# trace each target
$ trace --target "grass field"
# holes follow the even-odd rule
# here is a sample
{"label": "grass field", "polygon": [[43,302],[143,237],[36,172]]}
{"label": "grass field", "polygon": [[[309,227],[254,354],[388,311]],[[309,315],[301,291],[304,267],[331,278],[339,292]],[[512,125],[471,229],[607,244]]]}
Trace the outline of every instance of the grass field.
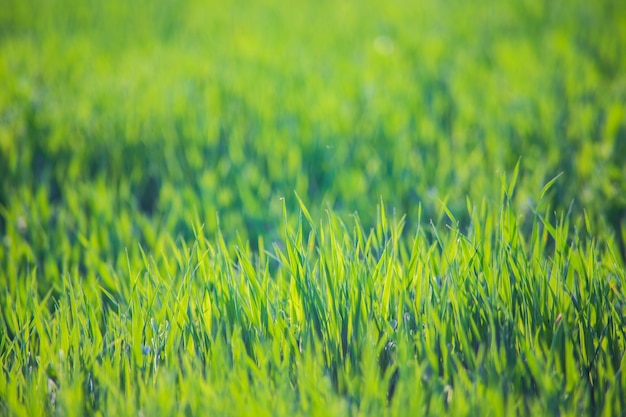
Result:
{"label": "grass field", "polygon": [[626,8],[617,0],[424,1],[173,1],[3,0],[0,16],[0,415],[264,416],[499,416],[503,415],[626,416]]}

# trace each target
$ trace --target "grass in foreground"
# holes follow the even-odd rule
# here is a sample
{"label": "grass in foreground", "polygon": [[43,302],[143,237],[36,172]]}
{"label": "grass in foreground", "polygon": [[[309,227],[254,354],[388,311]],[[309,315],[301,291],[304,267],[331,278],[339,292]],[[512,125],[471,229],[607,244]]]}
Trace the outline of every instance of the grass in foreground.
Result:
{"label": "grass in foreground", "polygon": [[[39,270],[24,268],[20,253],[29,249],[16,229],[9,236],[12,244],[1,260],[13,272],[2,290],[0,412],[11,415],[406,415],[623,415],[626,410],[626,379],[624,372],[626,298],[624,268],[616,256],[616,244],[580,237],[587,234],[584,224],[571,224],[568,215],[553,216],[548,209],[523,217],[511,208],[505,186],[502,205],[467,203],[472,225],[463,234],[448,211],[449,227],[422,224],[414,237],[403,236],[404,219],[390,218],[381,203],[375,228],[364,231],[357,217],[346,223],[330,211],[321,221],[313,221],[303,204],[299,223],[294,227],[285,221],[281,240],[266,246],[261,238],[258,255],[251,252],[246,242],[225,243],[220,234],[210,238],[198,224],[194,241],[167,241],[153,255],[132,247],[124,257],[125,269],[115,268],[102,259],[82,273],[67,265],[48,280],[54,284],[42,297],[38,282]],[[94,249],[85,241],[83,252]]]}
{"label": "grass in foreground", "polygon": [[[47,415],[416,415],[624,415],[624,258],[626,254],[626,10],[617,0],[514,0],[496,4],[467,1],[298,1],[288,6],[283,0],[238,1],[4,0],[0,16],[0,415]],[[395,217],[373,207],[378,198],[407,217]],[[502,186],[494,174],[513,171],[515,179]]]}

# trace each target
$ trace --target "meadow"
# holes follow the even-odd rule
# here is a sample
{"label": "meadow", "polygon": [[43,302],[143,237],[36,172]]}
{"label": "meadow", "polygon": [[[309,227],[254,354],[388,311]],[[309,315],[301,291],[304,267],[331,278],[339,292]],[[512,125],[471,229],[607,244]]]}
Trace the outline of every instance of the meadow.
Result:
{"label": "meadow", "polygon": [[613,0],[407,1],[173,1],[3,0],[0,16],[0,415],[267,416],[377,416],[626,415],[626,7]]}

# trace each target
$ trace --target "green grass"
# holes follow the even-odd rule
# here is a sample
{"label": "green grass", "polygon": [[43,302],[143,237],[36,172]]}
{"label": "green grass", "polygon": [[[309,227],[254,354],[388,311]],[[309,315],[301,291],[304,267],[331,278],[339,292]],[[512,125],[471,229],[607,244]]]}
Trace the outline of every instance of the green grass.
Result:
{"label": "green grass", "polygon": [[418,2],[322,2],[263,0],[252,2],[148,1],[7,0],[0,10],[0,392],[0,415],[468,415],[626,415],[626,76],[626,13],[618,1]]}

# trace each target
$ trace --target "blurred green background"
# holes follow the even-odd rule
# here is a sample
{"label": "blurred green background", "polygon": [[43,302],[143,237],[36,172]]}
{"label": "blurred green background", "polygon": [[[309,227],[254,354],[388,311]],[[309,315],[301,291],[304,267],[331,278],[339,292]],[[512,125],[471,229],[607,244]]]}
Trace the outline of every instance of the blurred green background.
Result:
{"label": "blurred green background", "polygon": [[570,208],[578,215],[585,211],[597,232],[626,236],[626,7],[619,1],[404,1],[172,1],[4,0],[0,12],[0,236],[23,236],[33,250],[24,254],[25,260],[63,259],[71,264],[81,258],[80,245],[96,248],[100,259],[115,259],[138,243],[157,251],[162,237],[193,239],[192,224],[203,223],[210,233],[220,228],[229,239],[238,234],[255,246],[259,236],[274,240],[282,220],[282,196],[296,216],[295,190],[318,219],[328,207],[345,214],[357,212],[365,225],[373,223],[380,198],[399,215],[408,214],[408,230],[414,229],[420,203],[424,219],[438,218],[442,201],[461,222],[467,221],[466,196],[474,203],[500,200],[501,175],[510,175],[519,160],[521,168],[514,201],[522,214],[536,205],[542,186],[563,171],[547,198],[556,211]]}

